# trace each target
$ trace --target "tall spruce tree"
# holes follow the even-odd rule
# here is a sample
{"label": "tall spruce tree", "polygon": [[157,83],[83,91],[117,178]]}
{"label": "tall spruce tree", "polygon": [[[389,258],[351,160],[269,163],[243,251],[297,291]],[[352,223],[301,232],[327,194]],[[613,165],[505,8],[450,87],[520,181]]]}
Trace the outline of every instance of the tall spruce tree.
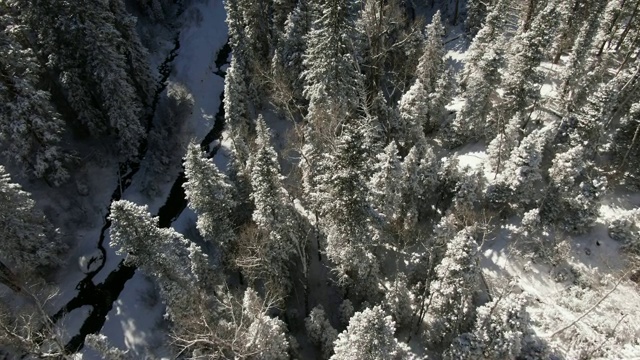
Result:
{"label": "tall spruce tree", "polygon": [[43,177],[56,185],[65,181],[68,177],[69,154],[61,148],[60,143],[62,135],[66,127],[60,115],[51,103],[51,93],[39,88],[40,76],[45,70],[41,68],[33,49],[24,47],[21,40],[29,36],[27,27],[19,25],[17,15],[12,13],[5,3],[0,3],[0,72],[0,142],[3,148],[3,154],[10,160],[20,165],[24,172],[35,177]]}
{"label": "tall spruce tree", "polygon": [[460,76],[461,84],[465,87],[468,77],[477,71],[478,64],[483,58],[487,48],[498,40],[501,36],[507,21],[508,9],[511,0],[497,0],[495,4],[493,5],[480,30],[473,40],[467,51],[467,57],[464,68]]}
{"label": "tall spruce tree", "polygon": [[295,227],[293,213],[289,205],[282,182],[277,154],[271,143],[271,133],[261,115],[256,122],[256,140],[257,149],[252,155],[250,161],[252,192],[251,197],[255,205],[255,209],[253,213],[253,221],[269,236],[270,257],[275,261],[285,262],[289,259],[295,248],[292,236]]}
{"label": "tall spruce tree", "polygon": [[398,154],[398,149],[395,141],[392,141],[377,158],[377,162],[375,172],[370,183],[372,202],[379,212],[383,214],[388,221],[392,222],[400,218],[400,214],[402,190],[402,185],[398,180],[402,175],[402,166]]}
{"label": "tall spruce tree", "polygon": [[485,48],[482,56],[474,65],[474,71],[469,74],[466,80],[465,102],[453,121],[449,125],[446,136],[446,140],[452,148],[461,145],[470,139],[479,139],[491,134],[490,130],[487,126],[487,119],[492,108],[491,96],[494,94],[496,87],[500,82],[500,69],[503,63],[503,39],[496,41]]}
{"label": "tall spruce tree", "polygon": [[281,91],[279,96],[281,96],[283,102],[289,102],[293,101],[295,105],[302,105],[304,97],[302,95],[304,86],[304,82],[301,76],[304,69],[303,64],[303,56],[306,50],[306,45],[305,37],[310,30],[311,26],[311,12],[306,0],[300,0],[296,6],[286,19],[283,32],[274,53],[271,66],[274,82],[285,89],[279,89],[276,86],[276,92]]}
{"label": "tall spruce tree", "polygon": [[443,38],[446,33],[442,24],[440,10],[434,14],[430,24],[426,26],[425,33],[426,38],[424,43],[423,52],[420,58],[416,71],[416,76],[424,85],[428,93],[434,92],[436,88],[436,84],[441,75],[445,70],[445,64],[444,60],[445,50],[443,44]]}
{"label": "tall spruce tree", "polygon": [[467,228],[462,230],[448,243],[444,257],[441,262],[436,268],[436,279],[431,285],[431,304],[427,313],[429,341],[435,344],[448,344],[458,335],[469,330],[473,317],[474,310],[473,301],[473,295],[478,284],[480,271],[477,254],[478,246],[474,238],[473,229]]}
{"label": "tall spruce tree", "polygon": [[490,202],[502,205],[508,204],[513,207],[517,207],[531,203],[535,200],[539,199],[540,195],[536,188],[542,179],[541,163],[544,149],[549,140],[550,129],[546,126],[545,128],[534,130],[521,141],[518,146],[512,150],[509,159],[505,164],[502,173],[492,180],[487,190],[487,196]]}
{"label": "tall spruce tree", "polygon": [[326,252],[329,259],[335,263],[337,272],[341,282],[355,287],[359,290],[365,292],[375,288],[379,269],[379,263],[374,253],[375,244],[366,183],[371,171],[368,159],[370,155],[368,150],[364,145],[364,134],[356,123],[343,125],[341,134],[338,139],[335,149],[325,160],[327,168],[320,179],[321,188],[327,197],[327,201],[322,201],[323,225],[327,240]]}
{"label": "tall spruce tree", "polygon": [[328,122],[331,118],[342,120],[349,115],[353,116],[359,104],[360,75],[357,69],[357,56],[355,24],[357,7],[356,1],[351,0],[324,0],[318,6],[319,18],[315,19],[312,28],[307,37],[307,47],[303,62],[306,69],[302,75],[305,80],[304,95],[309,102],[308,121],[318,128],[322,122]]}
{"label": "tall spruce tree", "polygon": [[235,190],[227,178],[206,155],[196,143],[190,143],[184,161],[184,167],[187,180],[183,185],[188,202],[189,207],[195,211],[198,216],[197,227],[201,235],[206,239],[213,242],[224,250],[234,240],[233,225],[230,217],[236,204],[233,198]]}
{"label": "tall spruce tree", "polygon": [[430,194],[436,190],[438,178],[437,177],[437,168],[438,164],[433,151],[426,141],[422,140],[413,146],[406,157],[403,159],[402,168],[402,200],[401,204],[402,208],[401,212],[403,217],[405,230],[412,230],[418,222],[420,213],[424,205]]}
{"label": "tall spruce tree", "polygon": [[[510,119],[518,112],[531,112],[528,107],[537,102],[540,97],[540,89],[543,79],[543,75],[538,68],[544,56],[545,49],[549,46],[554,34],[558,16],[556,10],[556,1],[550,1],[547,5],[534,19],[529,30],[519,32],[513,40],[509,53],[506,57],[506,71],[502,79],[502,87],[504,88],[503,103],[499,108],[496,115],[506,120]],[[493,133],[501,131],[501,129],[494,129]]]}
{"label": "tall spruce tree", "polygon": [[424,128],[427,124],[429,111],[429,94],[424,83],[418,78],[408,91],[404,94],[400,100],[398,107],[399,116],[396,129],[393,132],[399,144],[405,151],[425,137]]}

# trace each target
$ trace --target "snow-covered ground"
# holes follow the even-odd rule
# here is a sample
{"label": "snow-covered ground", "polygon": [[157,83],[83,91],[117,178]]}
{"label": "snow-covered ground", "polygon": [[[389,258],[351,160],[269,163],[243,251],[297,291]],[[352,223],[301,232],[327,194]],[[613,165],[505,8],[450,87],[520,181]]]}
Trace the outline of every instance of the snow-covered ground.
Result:
{"label": "snow-covered ground", "polygon": [[[181,16],[180,45],[177,56],[173,62],[173,70],[168,80],[168,86],[179,84],[185,87],[194,98],[193,110],[186,120],[184,142],[176,151],[185,151],[189,140],[201,141],[214,125],[215,116],[220,106],[220,98],[225,81],[216,73],[215,57],[227,41],[227,31],[222,0],[201,0],[190,3]],[[87,214],[85,222],[74,230],[76,245],[69,255],[71,265],[61,271],[58,277],[60,294],[50,306],[57,309],[79,293],[75,287],[89,269],[94,270],[99,261],[90,259],[100,257],[96,246],[113,191],[117,185],[119,176],[116,162],[100,168],[85,170],[89,173],[87,186],[90,194],[81,204],[64,203],[65,199],[52,198],[51,194],[39,196],[38,189],[31,189],[35,198],[51,200],[40,202],[41,206],[56,223],[63,223],[72,219],[79,222],[78,217],[54,209],[72,208]],[[135,358],[147,352],[160,357],[168,355],[164,332],[164,307],[152,282],[139,271],[126,284],[118,299],[114,304],[101,331],[118,348],[129,351]],[[174,180],[181,171],[179,165],[169,170],[171,181],[160,184],[157,196],[150,198],[142,193],[145,170],[145,158],[140,171],[133,177],[131,186],[125,191],[123,198],[141,204],[149,205],[149,211],[155,214],[167,198]],[[91,310],[91,306],[83,306],[67,314],[61,321],[67,338],[76,334]],[[103,269],[92,279],[95,284],[102,282],[118,265],[122,259],[109,245],[108,230],[104,243],[107,259]],[[169,50],[170,39],[159,39],[156,52],[151,54],[151,64],[157,66],[165,58]],[[195,215],[187,209],[176,224],[180,232],[188,228],[195,222]],[[86,346],[81,353],[83,359],[100,359],[101,357]],[[225,164],[225,159],[216,159],[220,166]],[[224,158],[224,151],[220,151],[220,157]],[[57,202],[54,207],[50,202]]]}

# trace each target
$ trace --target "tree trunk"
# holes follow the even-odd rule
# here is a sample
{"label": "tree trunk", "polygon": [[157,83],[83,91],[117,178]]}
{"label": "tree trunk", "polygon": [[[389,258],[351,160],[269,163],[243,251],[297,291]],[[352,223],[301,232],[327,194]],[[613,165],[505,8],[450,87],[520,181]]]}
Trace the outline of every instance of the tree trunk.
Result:
{"label": "tree trunk", "polygon": [[614,17],[611,24],[608,29],[609,35],[608,39],[604,40],[603,41],[601,45],[597,54],[597,56],[601,56],[604,50],[604,48],[607,43],[607,42],[611,43],[613,36],[615,32],[614,29],[620,16],[622,13],[622,9],[623,9],[626,2],[626,0],[623,0],[620,6],[620,8],[618,12]]}
{"label": "tree trunk", "polygon": [[[638,40],[640,40],[640,34],[639,32],[636,36],[636,37],[632,43],[632,45],[625,56],[624,60],[623,61],[620,65],[616,72],[616,76],[623,70],[631,56],[631,54],[635,51],[638,44]],[[636,58],[640,53],[640,49],[637,55],[636,53]]]}
{"label": "tree trunk", "polygon": [[625,29],[621,35],[619,40],[616,46],[615,50],[618,51],[622,45],[632,26],[633,22],[634,19],[636,15],[640,4],[640,0],[638,0],[634,9],[626,25]]}
{"label": "tree trunk", "polygon": [[523,25],[523,32],[528,31],[531,23],[537,2],[536,0],[528,0],[527,8]]}

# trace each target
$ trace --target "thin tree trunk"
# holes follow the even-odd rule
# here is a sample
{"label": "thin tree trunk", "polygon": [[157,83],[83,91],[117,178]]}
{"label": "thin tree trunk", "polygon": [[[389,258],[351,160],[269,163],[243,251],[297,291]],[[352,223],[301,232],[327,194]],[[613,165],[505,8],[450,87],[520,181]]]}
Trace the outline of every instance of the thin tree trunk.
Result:
{"label": "thin tree trunk", "polygon": [[528,0],[527,11],[526,9],[525,19],[523,25],[523,32],[524,32],[528,31],[531,23],[536,5],[537,0]]}
{"label": "thin tree trunk", "polygon": [[[619,67],[616,72],[616,77],[620,72],[626,65],[631,56],[631,54],[635,51],[638,44],[638,40],[640,40],[640,31],[636,36],[636,37],[632,43],[632,45],[628,51],[623,61]],[[638,54],[640,54],[640,50],[638,50]]]}
{"label": "thin tree trunk", "polygon": [[636,128],[632,141],[627,150],[623,158],[621,163],[618,168],[618,170],[621,170],[624,166],[626,162],[631,151],[635,145],[637,139],[640,132],[640,123]]}
{"label": "thin tree trunk", "polygon": [[640,4],[640,0],[638,0],[634,9],[626,25],[625,29],[622,34],[616,46],[615,50],[618,51],[622,45],[631,28],[634,19],[638,11],[639,6]]}
{"label": "thin tree trunk", "polygon": [[608,29],[609,35],[608,39],[603,40],[602,44],[601,45],[597,54],[597,56],[601,56],[604,50],[604,48],[608,41],[610,44],[612,40],[614,35],[614,29],[620,16],[622,13],[622,9],[623,9],[626,2],[626,0],[623,0],[620,6],[620,8],[618,12],[613,19],[611,24]]}
{"label": "thin tree trunk", "polygon": [[[568,21],[567,19],[568,24],[568,28],[567,31],[562,34],[559,42],[560,44],[559,48],[558,48],[553,60],[553,64],[557,64],[559,61],[561,57],[562,53],[564,49],[564,43],[566,38],[571,31],[573,31],[573,16],[569,16]],[[572,10],[572,14],[576,14],[581,4],[581,2],[579,1],[575,1],[574,6]]]}

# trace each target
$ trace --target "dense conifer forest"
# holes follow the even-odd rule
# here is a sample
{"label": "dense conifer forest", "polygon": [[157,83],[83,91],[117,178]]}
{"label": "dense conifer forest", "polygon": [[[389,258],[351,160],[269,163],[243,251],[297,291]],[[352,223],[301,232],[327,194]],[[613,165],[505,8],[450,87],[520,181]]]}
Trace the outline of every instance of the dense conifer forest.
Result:
{"label": "dense conifer forest", "polygon": [[7,359],[328,359],[335,360],[448,359],[631,359],[640,357],[640,0],[0,0],[0,357]]}

